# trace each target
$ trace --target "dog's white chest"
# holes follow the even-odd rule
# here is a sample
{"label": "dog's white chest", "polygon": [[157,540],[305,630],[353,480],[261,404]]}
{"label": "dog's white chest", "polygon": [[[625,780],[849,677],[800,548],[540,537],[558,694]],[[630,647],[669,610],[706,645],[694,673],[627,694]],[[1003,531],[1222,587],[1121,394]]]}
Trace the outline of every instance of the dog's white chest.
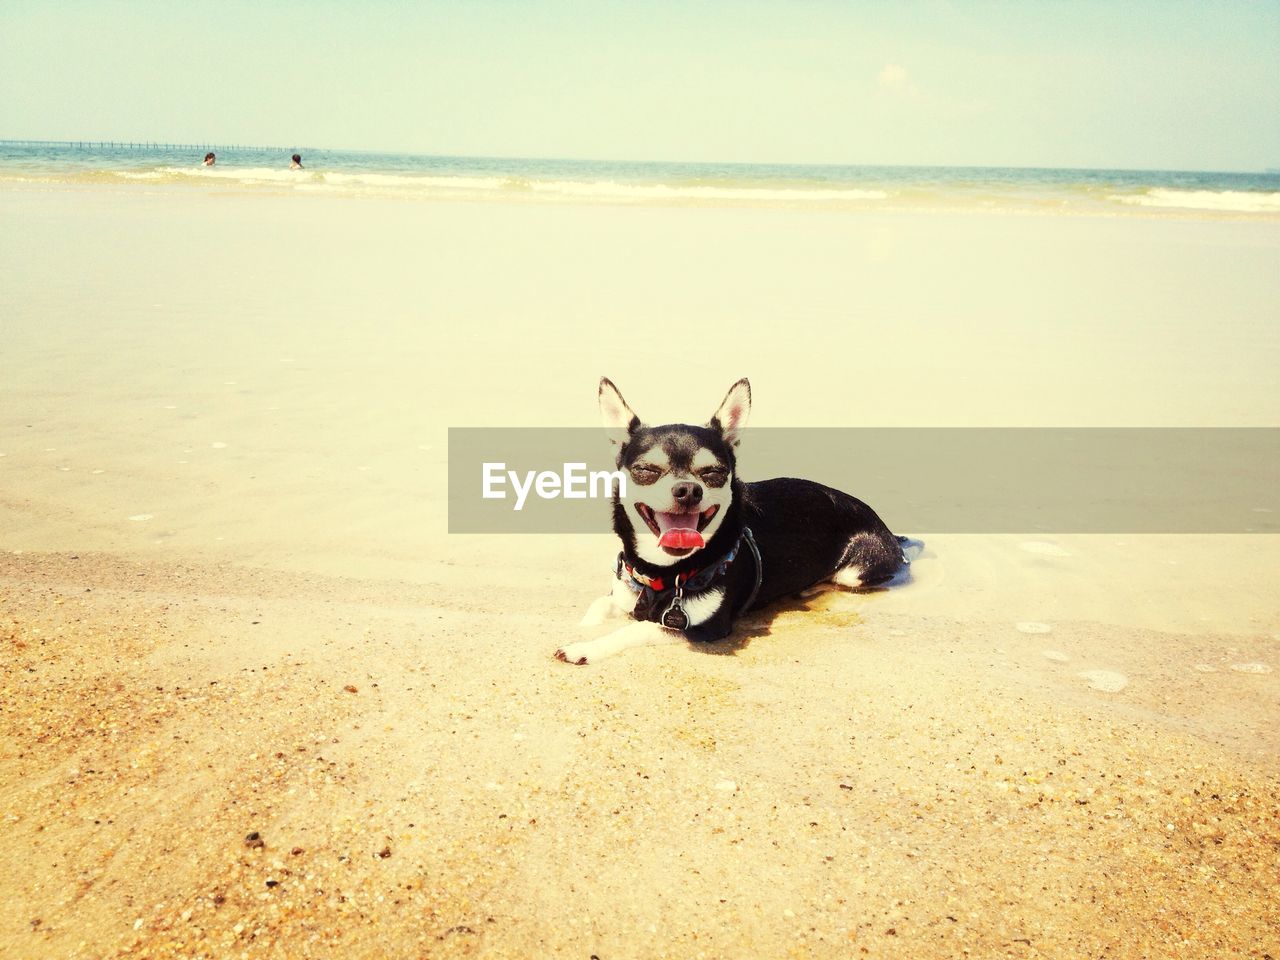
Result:
{"label": "dog's white chest", "polygon": [[717,613],[725,600],[725,591],[718,587],[690,596],[681,597],[681,606],[686,615],[689,625],[695,626],[705,622]]}

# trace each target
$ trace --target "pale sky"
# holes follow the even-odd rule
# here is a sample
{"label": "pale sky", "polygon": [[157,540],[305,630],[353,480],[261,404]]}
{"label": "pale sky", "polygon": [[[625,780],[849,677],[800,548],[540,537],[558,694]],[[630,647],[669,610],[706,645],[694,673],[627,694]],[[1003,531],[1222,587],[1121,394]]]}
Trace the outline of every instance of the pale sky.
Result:
{"label": "pale sky", "polygon": [[154,140],[302,146],[442,154],[807,163],[982,165],[1238,170],[1280,167],[1280,0],[1001,2],[782,0],[535,0],[174,2],[170,0],[0,0],[0,138]]}

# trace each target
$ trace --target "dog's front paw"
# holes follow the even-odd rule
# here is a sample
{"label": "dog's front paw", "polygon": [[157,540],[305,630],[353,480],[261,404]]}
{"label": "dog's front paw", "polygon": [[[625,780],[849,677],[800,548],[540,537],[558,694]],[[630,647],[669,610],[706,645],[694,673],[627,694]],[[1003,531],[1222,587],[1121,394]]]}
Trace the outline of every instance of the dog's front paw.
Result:
{"label": "dog's front paw", "polygon": [[556,660],[576,665],[584,665],[588,663],[588,652],[586,643],[576,643],[557,649],[554,655]]}

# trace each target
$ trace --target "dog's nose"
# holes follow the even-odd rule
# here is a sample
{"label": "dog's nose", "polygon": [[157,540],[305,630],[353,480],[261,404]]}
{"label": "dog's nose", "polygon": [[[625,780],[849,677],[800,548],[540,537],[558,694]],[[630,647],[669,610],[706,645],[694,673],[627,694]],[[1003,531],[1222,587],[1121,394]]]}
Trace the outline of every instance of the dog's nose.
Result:
{"label": "dog's nose", "polygon": [[703,492],[702,488],[699,484],[692,482],[681,482],[674,485],[672,489],[672,496],[677,504],[684,507],[694,506],[701,501]]}

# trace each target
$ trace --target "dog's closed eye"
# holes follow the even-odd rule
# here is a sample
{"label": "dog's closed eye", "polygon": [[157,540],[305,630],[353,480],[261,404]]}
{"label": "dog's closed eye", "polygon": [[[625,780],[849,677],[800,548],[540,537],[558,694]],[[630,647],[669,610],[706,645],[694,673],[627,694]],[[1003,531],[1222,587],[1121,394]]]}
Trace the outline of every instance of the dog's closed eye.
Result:
{"label": "dog's closed eye", "polygon": [[661,468],[648,463],[639,463],[631,466],[631,474],[636,483],[642,485],[648,485],[653,483],[660,479],[664,472]]}

